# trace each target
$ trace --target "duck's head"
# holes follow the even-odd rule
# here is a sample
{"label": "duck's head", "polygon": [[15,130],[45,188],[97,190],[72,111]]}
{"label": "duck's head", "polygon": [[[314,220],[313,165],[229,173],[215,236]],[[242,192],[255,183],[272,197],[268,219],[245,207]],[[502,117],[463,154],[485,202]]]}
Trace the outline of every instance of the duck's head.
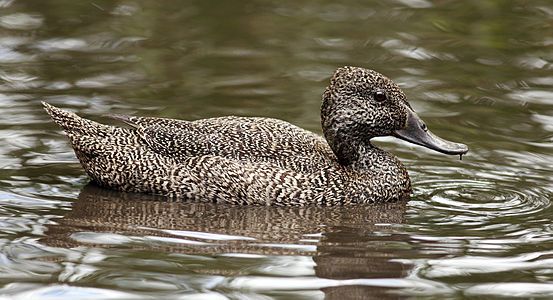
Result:
{"label": "duck's head", "polygon": [[394,136],[445,154],[462,155],[469,151],[466,145],[444,140],[430,132],[427,127],[410,106],[405,95],[398,85],[383,75],[372,70],[356,67],[342,67],[335,72],[323,96],[323,102],[321,112],[322,125],[324,134],[331,147],[342,164],[349,164],[356,160],[359,152],[359,148],[368,145],[371,138],[381,136]]}

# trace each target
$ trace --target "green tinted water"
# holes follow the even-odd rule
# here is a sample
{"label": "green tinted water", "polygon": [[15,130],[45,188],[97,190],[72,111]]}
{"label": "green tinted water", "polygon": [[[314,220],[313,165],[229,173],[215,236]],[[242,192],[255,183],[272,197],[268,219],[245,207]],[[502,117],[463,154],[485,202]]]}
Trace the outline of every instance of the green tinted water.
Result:
{"label": "green tinted water", "polygon": [[[111,298],[220,299],[268,298],[285,299],[326,298],[393,298],[429,296],[437,299],[492,296],[553,297],[553,235],[551,202],[553,191],[553,5],[548,1],[325,1],[311,2],[289,1],[4,1],[0,1],[0,283],[0,294],[20,299],[107,299]],[[468,144],[472,151],[461,160],[389,138],[380,139],[379,145],[393,152],[407,165],[415,188],[410,203],[354,208],[265,208],[167,202],[159,198],[118,193],[87,186],[88,181],[62,134],[40,107],[41,99],[99,120],[102,114],[121,113],[193,119],[224,115],[265,116],[280,118],[319,133],[319,98],[333,70],[347,64],[375,69],[401,84],[415,109],[438,136]]]}

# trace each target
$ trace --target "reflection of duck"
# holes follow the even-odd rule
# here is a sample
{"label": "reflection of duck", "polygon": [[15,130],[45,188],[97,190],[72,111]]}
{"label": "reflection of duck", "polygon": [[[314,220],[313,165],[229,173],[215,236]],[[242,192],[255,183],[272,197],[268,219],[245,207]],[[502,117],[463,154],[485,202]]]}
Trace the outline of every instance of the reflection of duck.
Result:
{"label": "reflection of duck", "polygon": [[[53,224],[47,226],[46,236],[41,239],[41,243],[54,247],[71,248],[82,246],[109,248],[111,244],[114,250],[130,247],[135,250],[143,249],[159,253],[179,253],[204,256],[231,253],[286,256],[311,256],[315,262],[315,275],[320,278],[337,279],[384,278],[401,278],[406,276],[409,266],[389,261],[404,254],[398,251],[398,245],[408,246],[409,236],[395,232],[395,226],[404,222],[406,203],[401,202],[351,207],[264,207],[254,206],[246,207],[209,203],[160,201],[159,197],[142,194],[124,193],[100,188],[91,183],[83,189],[70,210]],[[327,295],[338,289],[342,298],[351,293],[367,295],[379,291],[375,287],[343,286],[324,289]],[[215,275],[242,276],[241,269],[225,268],[223,263],[221,269],[211,268],[209,273]],[[195,269],[193,260],[186,268],[192,272],[205,273],[206,269]],[[114,242],[126,243],[124,238],[110,240],[114,233],[121,237],[128,237],[127,244],[123,245]],[[126,255],[124,250],[116,255]],[[159,254],[161,261],[165,256]]]}
{"label": "reflection of duck", "polygon": [[[326,208],[314,206],[301,207],[262,207],[256,206],[246,207],[208,203],[172,201],[163,201],[163,197],[153,195],[129,193],[103,189],[91,183],[85,186],[74,203],[71,211],[58,221],[59,226],[51,226],[48,231],[48,239],[57,243],[75,243],[69,234],[80,231],[96,231],[138,236],[156,236],[172,238],[179,237],[192,241],[206,242],[205,238],[199,238],[194,235],[179,236],[179,231],[205,232],[229,236],[246,237],[242,239],[209,240],[207,245],[179,244],[179,249],[167,249],[181,252],[204,253],[223,253],[232,252],[264,254],[275,254],[298,253],[298,251],[290,248],[267,248],[266,244],[302,244],[301,240],[306,238],[306,234],[326,234],[331,231],[342,232],[335,239],[350,233],[355,236],[354,240],[362,239],[361,235],[372,232],[376,228],[373,224],[394,224],[403,223],[406,206],[405,202],[363,206]],[[301,248],[301,253],[309,252],[314,247]],[[386,229],[380,225],[379,229]]]}
{"label": "reflection of duck", "polygon": [[337,70],[324,94],[321,114],[323,131],[326,139],[280,120],[263,118],[227,117],[200,120],[192,122],[168,119],[122,116],[114,116],[132,127],[122,128],[104,125],[83,118],[45,103],[44,106],[55,122],[65,130],[80,161],[90,177],[100,185],[120,190],[161,194],[213,202],[224,202],[241,204],[292,205],[320,204],[327,205],[392,201],[407,198],[410,192],[410,181],[405,167],[391,154],[371,145],[370,139],[377,136],[393,135],[447,154],[464,154],[469,150],[465,145],[445,141],[433,135],[408,104],[404,94],[397,85],[384,76],[371,70],[352,67],[344,67]]}

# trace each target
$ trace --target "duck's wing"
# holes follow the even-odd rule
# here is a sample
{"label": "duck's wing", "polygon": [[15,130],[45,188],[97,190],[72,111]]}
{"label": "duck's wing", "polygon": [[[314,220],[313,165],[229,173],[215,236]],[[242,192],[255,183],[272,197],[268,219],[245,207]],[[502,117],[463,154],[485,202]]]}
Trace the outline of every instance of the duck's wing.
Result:
{"label": "duck's wing", "polygon": [[322,205],[340,205],[361,200],[348,196],[351,184],[343,171],[330,167],[306,173],[284,168],[270,163],[257,163],[245,162],[219,156],[205,155],[185,158],[178,160],[156,153],[144,147],[121,147],[106,140],[101,143],[89,136],[80,136],[72,142],[81,145],[93,145],[95,155],[90,157],[86,164],[87,173],[99,185],[123,191],[152,193],[178,198],[209,202],[249,205],[300,206],[313,204]]}
{"label": "duck's wing", "polygon": [[186,159],[190,157],[204,155],[211,155],[253,162],[270,162],[286,167],[305,169],[316,164],[334,162],[334,157],[327,143],[322,137],[281,120],[266,118],[227,117],[205,119],[194,121],[187,121],[170,119],[126,116],[114,116],[136,129],[139,135],[150,148],[157,153],[178,159]]}

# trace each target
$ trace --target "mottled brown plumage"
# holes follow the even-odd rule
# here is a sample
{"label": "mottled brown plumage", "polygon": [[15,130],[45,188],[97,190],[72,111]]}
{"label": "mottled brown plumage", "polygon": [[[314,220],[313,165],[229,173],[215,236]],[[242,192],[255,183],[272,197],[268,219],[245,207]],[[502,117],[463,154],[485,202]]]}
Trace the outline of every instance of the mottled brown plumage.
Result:
{"label": "mottled brown plumage", "polygon": [[286,122],[268,118],[224,117],[191,121],[117,115],[113,117],[129,124],[130,128],[103,125],[45,103],[44,107],[54,121],[64,129],[83,167],[92,180],[102,186],[119,190],[160,194],[174,197],[204,201],[243,204],[294,206],[314,204],[321,205],[341,205],[357,203],[388,202],[407,198],[411,190],[409,177],[403,165],[391,154],[372,145],[369,140],[374,136],[392,135],[405,128],[414,113],[406,101],[406,97],[397,85],[384,76],[371,70],[353,67],[344,67],[337,70],[323,96],[321,115],[324,138]]}

